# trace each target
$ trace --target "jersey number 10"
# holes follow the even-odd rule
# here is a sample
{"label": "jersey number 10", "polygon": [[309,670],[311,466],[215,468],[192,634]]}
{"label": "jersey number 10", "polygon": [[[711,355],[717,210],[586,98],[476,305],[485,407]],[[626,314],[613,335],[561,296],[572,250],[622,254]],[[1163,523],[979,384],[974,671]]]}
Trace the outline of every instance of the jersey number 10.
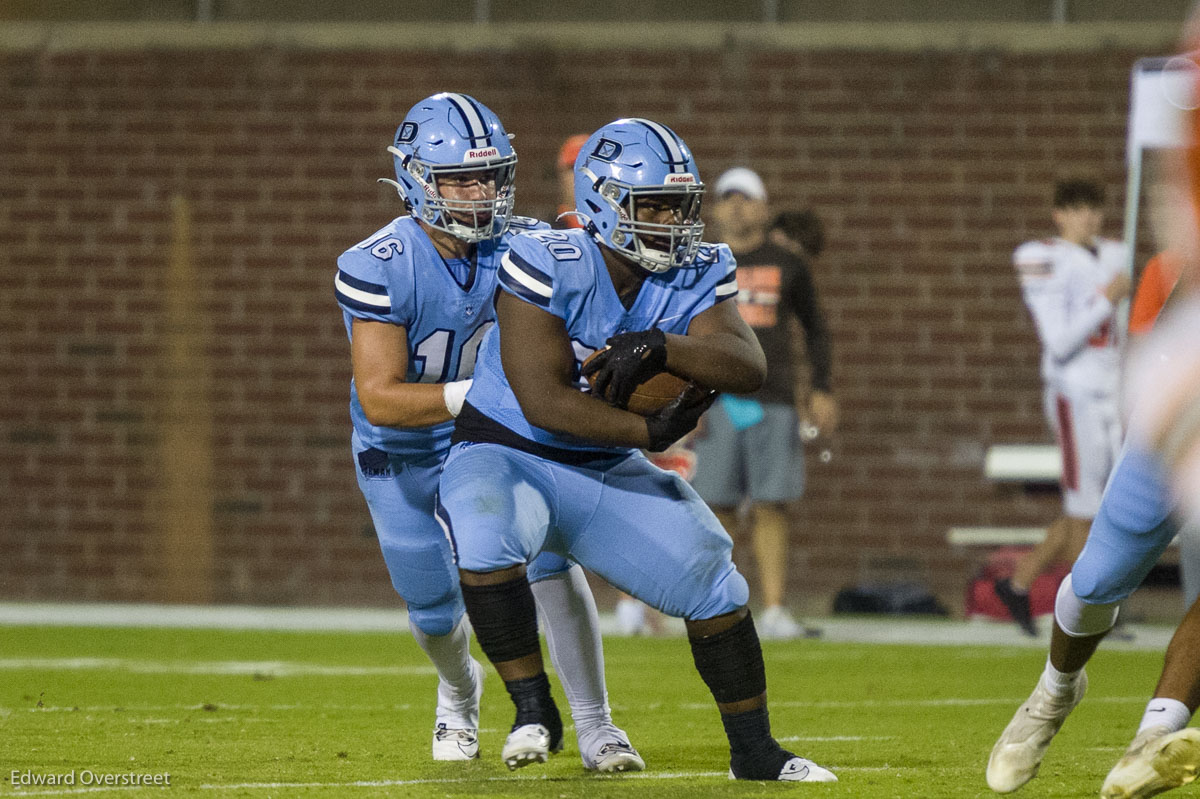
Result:
{"label": "jersey number 10", "polygon": [[486,333],[493,323],[489,321],[477,328],[458,349],[457,364],[454,357],[455,330],[437,329],[414,346],[413,365],[419,374],[418,381],[424,383],[438,383],[462,380],[472,377],[479,348]]}

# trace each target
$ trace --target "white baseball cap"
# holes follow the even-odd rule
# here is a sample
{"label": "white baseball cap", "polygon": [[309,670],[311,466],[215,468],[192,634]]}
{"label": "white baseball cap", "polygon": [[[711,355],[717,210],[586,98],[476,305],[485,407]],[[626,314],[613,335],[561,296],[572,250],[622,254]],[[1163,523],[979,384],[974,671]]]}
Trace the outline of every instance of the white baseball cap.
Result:
{"label": "white baseball cap", "polygon": [[750,169],[743,167],[734,167],[721,174],[715,184],[715,196],[720,199],[731,193],[739,193],[750,199],[766,202],[767,198],[765,186],[759,175]]}

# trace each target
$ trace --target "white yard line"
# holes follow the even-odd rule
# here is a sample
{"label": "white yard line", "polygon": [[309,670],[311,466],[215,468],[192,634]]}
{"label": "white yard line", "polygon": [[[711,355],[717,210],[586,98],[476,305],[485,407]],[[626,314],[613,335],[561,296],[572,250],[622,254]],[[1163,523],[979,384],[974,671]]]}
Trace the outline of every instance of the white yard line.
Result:
{"label": "white yard line", "polygon": [[407,614],[400,609],[332,608],[295,608],[240,606],[200,606],[123,603],[83,603],[77,604],[0,602],[0,625],[80,626],[265,630],[287,630],[407,633]]}
{"label": "white yard line", "polygon": [[776,738],[781,742],[843,742],[868,741],[893,740],[895,736],[788,736]]}
{"label": "white yard line", "polygon": [[[968,707],[998,705],[1007,705],[1018,706],[1026,697],[1014,697],[913,699],[824,701],[770,701],[770,708],[862,708],[907,707]],[[1123,704],[1128,703],[1145,703],[1145,696],[1089,697],[1088,704],[1103,703]],[[693,710],[704,711],[713,709],[712,703],[682,703],[675,707],[682,710]]]}
{"label": "white yard line", "polygon": [[[283,704],[265,705],[255,705],[221,704],[211,706],[210,711],[311,711],[315,710],[349,712],[389,711],[408,711],[414,709],[412,704],[377,705],[361,704],[323,704],[317,705]],[[207,709],[202,704],[152,705],[115,704],[77,707],[67,706],[45,705],[41,707],[19,708],[32,712],[46,713],[53,712],[111,712],[118,709],[124,712],[198,711]],[[13,712],[14,708],[0,708],[0,715]]]}
{"label": "white yard line", "polygon": [[220,661],[202,662],[180,661],[153,661],[119,658],[0,658],[0,670],[109,670],[148,674],[260,675],[274,677],[313,676],[420,676],[437,674],[433,665],[408,666],[367,666],[333,665],[278,661]]}
{"label": "white yard line", "polygon": [[[230,705],[218,704],[208,708],[202,705],[134,705],[115,704],[100,706],[76,707],[69,706],[15,707],[0,707],[0,715],[17,711],[39,713],[85,712],[102,713],[117,711],[139,713],[178,711],[232,712],[268,710],[275,711],[294,710],[300,712],[326,711],[349,712],[403,711],[412,710],[412,705],[371,705],[363,704],[345,705],[323,704],[301,705]],[[772,701],[771,708],[827,709],[930,707],[949,707],[1018,706],[1026,697],[1008,697],[919,699],[861,700]],[[711,702],[688,702],[673,704],[659,702],[639,707],[644,710],[675,710],[709,712],[714,708]],[[1088,698],[1089,704],[1116,704],[1145,703],[1145,696],[1097,696]],[[636,708],[615,703],[611,708],[618,712],[631,712]],[[796,738],[787,740],[859,740],[850,738]]]}

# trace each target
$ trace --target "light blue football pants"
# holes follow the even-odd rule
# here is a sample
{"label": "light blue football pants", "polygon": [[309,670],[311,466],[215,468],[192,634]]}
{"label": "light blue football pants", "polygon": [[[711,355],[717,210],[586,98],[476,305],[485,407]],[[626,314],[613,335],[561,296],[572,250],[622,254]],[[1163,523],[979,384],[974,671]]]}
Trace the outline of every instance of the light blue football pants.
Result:
{"label": "light blue football pants", "polygon": [[[436,494],[445,451],[418,457],[396,455],[365,447],[356,433],[351,440],[358,484],[367,502],[383,556],[395,590],[406,602],[411,619],[423,633],[434,636],[447,635],[464,614],[457,571],[449,538],[435,518]],[[565,571],[571,565],[563,558],[549,553],[530,566],[529,576],[531,583]]]}
{"label": "light blue football pants", "polygon": [[640,452],[598,468],[565,465],[497,444],[466,443],[453,446],[442,473],[439,511],[455,543],[459,567],[469,571],[490,572],[527,562],[544,551],[571,558],[615,586],[667,614],[688,619],[707,619],[738,609],[748,601],[748,586],[731,559],[732,541],[708,507],[681,477],[653,466]]}
{"label": "light blue football pants", "polygon": [[1103,495],[1085,546],[1073,567],[1071,575],[1073,592],[1086,604],[1108,604],[1124,600],[1138,587],[1177,533],[1179,524],[1173,515],[1164,473],[1154,456],[1127,446],[1118,459]]}

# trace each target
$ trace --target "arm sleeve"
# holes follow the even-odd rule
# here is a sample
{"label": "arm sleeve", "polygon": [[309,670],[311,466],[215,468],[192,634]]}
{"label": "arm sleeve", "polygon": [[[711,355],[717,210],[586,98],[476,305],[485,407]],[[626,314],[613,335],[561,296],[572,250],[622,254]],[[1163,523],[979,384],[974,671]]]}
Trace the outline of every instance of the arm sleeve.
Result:
{"label": "arm sleeve", "polygon": [[1042,344],[1056,362],[1066,362],[1085,346],[1088,340],[1113,314],[1113,305],[1101,292],[1093,287],[1086,289],[1092,292],[1083,308],[1073,315],[1070,306],[1070,275],[1060,274],[1060,268],[1048,247],[1024,245],[1014,253],[1014,265],[1018,273],[1024,300],[1032,315]]}
{"label": "arm sleeve", "polygon": [[796,258],[791,261],[786,295],[789,306],[801,324],[805,337],[806,351],[811,367],[811,384],[813,389],[831,393],[832,357],[832,345],[829,330],[819,300],[808,263],[804,259]]}

